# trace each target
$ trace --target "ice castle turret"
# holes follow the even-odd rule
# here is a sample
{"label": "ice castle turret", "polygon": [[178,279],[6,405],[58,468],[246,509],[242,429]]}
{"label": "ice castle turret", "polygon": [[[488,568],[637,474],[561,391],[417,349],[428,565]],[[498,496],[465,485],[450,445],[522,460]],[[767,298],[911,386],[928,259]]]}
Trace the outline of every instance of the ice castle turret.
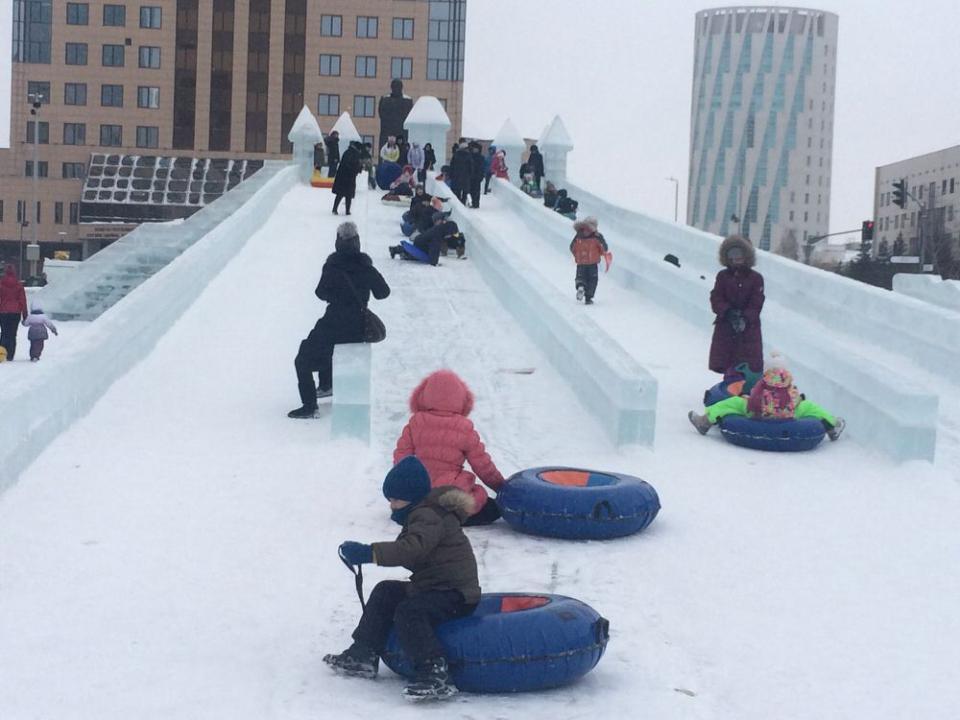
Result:
{"label": "ice castle turret", "polygon": [[522,184],[522,179],[519,172],[523,154],[526,150],[526,142],[512,122],[508,117],[492,142],[498,149],[506,152],[506,163],[509,170],[509,177],[511,182],[518,186]]}
{"label": "ice castle turret", "polygon": [[308,107],[304,105],[288,134],[288,139],[293,145],[293,161],[297,168],[299,181],[307,185],[310,181],[314,167],[314,145],[323,141],[322,132],[316,119]]}
{"label": "ice castle turret", "polygon": [[[345,111],[341,115],[331,130],[336,130],[339,134],[339,141],[338,145],[341,158],[352,141],[362,142],[362,138],[353,122],[349,113]],[[373,154],[376,158],[376,149]]]}
{"label": "ice castle turret", "polygon": [[404,123],[404,129],[408,131],[408,139],[410,143],[417,142],[422,149],[427,143],[431,144],[436,156],[436,171],[447,162],[446,154],[447,134],[451,126],[451,122],[444,108],[436,97],[428,96],[421,96],[416,102]]}
{"label": "ice castle turret", "polygon": [[546,179],[556,183],[565,183],[567,178],[567,155],[574,147],[569,134],[561,118],[557,114],[545,133],[540,139],[539,148],[544,157],[544,171]]}

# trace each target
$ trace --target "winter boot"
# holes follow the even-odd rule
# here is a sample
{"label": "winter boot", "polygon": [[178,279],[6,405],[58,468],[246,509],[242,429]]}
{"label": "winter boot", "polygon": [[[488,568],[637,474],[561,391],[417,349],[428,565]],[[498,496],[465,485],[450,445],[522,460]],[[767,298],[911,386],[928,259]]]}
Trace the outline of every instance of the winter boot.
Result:
{"label": "winter boot", "polygon": [[585,288],[581,285],[577,285],[576,298],[578,302],[583,302],[585,295]]}
{"label": "winter boot", "polygon": [[457,258],[461,259],[465,259],[465,247],[462,245],[458,245],[456,248],[456,254]]}
{"label": "winter boot", "polygon": [[589,297],[585,299],[584,304],[587,305],[592,305],[594,302],[592,298],[593,297]]}
{"label": "winter boot", "polygon": [[389,251],[391,259],[395,259],[397,255],[401,255],[402,251],[402,246],[390,246]]}
{"label": "winter boot", "polygon": [[318,400],[332,397],[332,388],[328,388],[326,389],[318,387],[316,394]]}
{"label": "winter boot", "polygon": [[827,435],[831,441],[836,441],[844,430],[845,426],[845,420],[840,417],[835,417],[836,425],[830,426],[825,422],[827,433]]}
{"label": "winter boot", "polygon": [[304,406],[291,411],[286,415],[290,418],[295,419],[311,419],[315,417],[316,407]]}
{"label": "winter boot", "polygon": [[458,689],[453,683],[449,676],[448,665],[443,657],[429,660],[417,668],[415,679],[405,687],[402,693],[405,698],[412,701],[430,700],[447,698],[457,693]]}
{"label": "winter boot", "polygon": [[323,661],[339,674],[352,677],[358,677],[373,679],[378,675],[379,657],[372,649],[360,643],[354,642],[348,649],[339,654],[328,654],[323,657]]}
{"label": "winter boot", "polygon": [[693,411],[688,412],[688,418],[701,435],[706,435],[712,426],[707,416],[705,415],[698,415]]}

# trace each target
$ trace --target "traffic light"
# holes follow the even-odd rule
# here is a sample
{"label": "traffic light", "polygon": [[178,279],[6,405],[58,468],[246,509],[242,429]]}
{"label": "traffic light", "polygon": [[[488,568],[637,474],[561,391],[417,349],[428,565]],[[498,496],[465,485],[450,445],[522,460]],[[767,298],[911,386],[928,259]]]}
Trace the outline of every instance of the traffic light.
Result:
{"label": "traffic light", "polygon": [[894,190],[893,191],[893,203],[901,208],[905,208],[907,196],[906,179],[902,179],[893,183]]}
{"label": "traffic light", "polygon": [[862,222],[862,241],[867,242],[873,240],[874,234],[874,222],[871,220],[866,220]]}

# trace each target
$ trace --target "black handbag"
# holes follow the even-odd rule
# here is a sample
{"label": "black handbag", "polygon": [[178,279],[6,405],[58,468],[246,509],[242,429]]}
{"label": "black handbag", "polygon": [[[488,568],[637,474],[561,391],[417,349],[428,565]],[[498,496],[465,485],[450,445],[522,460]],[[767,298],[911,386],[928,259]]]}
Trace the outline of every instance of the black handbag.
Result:
{"label": "black handbag", "polygon": [[[367,343],[377,343],[383,341],[386,337],[386,328],[384,323],[373,311],[368,308],[366,304],[362,304],[362,311],[364,326],[363,341]],[[347,273],[343,271],[343,275],[352,293],[359,302],[360,297],[351,279]]]}

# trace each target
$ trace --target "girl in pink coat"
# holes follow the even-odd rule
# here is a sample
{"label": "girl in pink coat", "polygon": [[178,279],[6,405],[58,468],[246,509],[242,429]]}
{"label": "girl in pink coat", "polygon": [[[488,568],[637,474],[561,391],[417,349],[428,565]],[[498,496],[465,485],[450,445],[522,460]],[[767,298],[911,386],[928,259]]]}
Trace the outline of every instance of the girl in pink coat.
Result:
{"label": "girl in pink coat", "polygon": [[[409,404],[413,414],[402,432],[393,455],[395,464],[405,457],[415,455],[425,466],[430,476],[432,487],[451,485],[471,494],[475,503],[473,514],[463,525],[478,525],[491,523],[501,516],[494,501],[476,481],[476,477],[495,491],[500,489],[505,480],[486,451],[483,443],[468,416],[473,408],[474,396],[463,380],[450,370],[438,370],[426,377],[411,394]],[[465,460],[477,475],[464,469]]]}

